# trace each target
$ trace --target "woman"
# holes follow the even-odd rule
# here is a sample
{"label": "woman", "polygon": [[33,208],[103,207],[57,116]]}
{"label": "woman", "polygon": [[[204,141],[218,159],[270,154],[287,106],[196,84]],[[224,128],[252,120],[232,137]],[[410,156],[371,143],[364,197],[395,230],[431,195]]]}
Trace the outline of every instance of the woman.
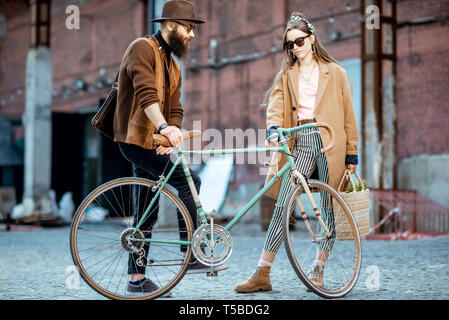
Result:
{"label": "woman", "polygon": [[[288,128],[313,122],[325,122],[334,129],[336,136],[334,148],[324,154],[320,152],[321,147],[328,144],[330,138],[320,129],[319,134],[297,135],[296,139],[289,142],[290,149],[295,157],[296,166],[300,172],[309,178],[317,168],[319,180],[327,183],[336,189],[345,169],[349,168],[354,173],[357,165],[358,134],[347,75],[345,71],[326,51],[319,43],[313,25],[300,13],[294,12],[287,24],[283,37],[283,49],[284,57],[282,67],[273,82],[272,88],[266,92],[265,100],[268,100],[267,119],[268,135],[273,134],[278,127]],[[270,270],[276,254],[283,240],[281,215],[285,200],[291,189],[289,185],[275,208],[267,233],[263,250],[255,273],[250,279],[235,287],[236,292],[247,293],[262,290],[271,290]],[[318,249],[313,267],[313,276],[312,281],[319,286],[323,287],[323,274],[326,261],[331,251],[333,242],[329,241]],[[280,187],[280,179],[266,194],[277,200]],[[286,163],[285,155],[281,155],[279,169]],[[267,182],[276,173],[270,170],[267,177]],[[317,129],[307,129],[302,133],[308,133]]]}

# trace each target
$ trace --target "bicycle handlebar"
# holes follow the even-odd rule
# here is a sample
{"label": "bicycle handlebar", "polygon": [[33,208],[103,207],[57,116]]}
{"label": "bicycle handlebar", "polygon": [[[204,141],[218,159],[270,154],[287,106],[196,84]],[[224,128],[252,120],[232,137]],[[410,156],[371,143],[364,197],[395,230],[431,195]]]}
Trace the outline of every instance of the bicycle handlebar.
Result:
{"label": "bicycle handlebar", "polygon": [[316,126],[318,127],[322,127],[327,130],[330,137],[330,141],[328,145],[322,148],[321,151],[322,153],[326,152],[330,150],[334,147],[335,143],[335,133],[333,129],[326,123],[322,122],[318,122]]}
{"label": "bicycle handlebar", "polygon": [[[283,134],[289,136],[293,135],[294,132],[302,130],[306,128],[312,128],[316,127],[317,128],[321,127],[327,130],[329,134],[330,138],[330,143],[326,146],[321,149],[322,153],[326,152],[330,150],[334,147],[335,141],[335,135],[334,131],[327,123],[321,122],[316,123],[308,124],[301,126],[294,127],[289,129],[279,128],[276,130],[281,130]],[[161,134],[153,134],[153,141],[154,145],[161,145],[167,147],[172,147],[171,143],[169,142],[168,138]],[[197,130],[192,130],[194,131],[182,132],[184,139],[185,140],[201,135],[201,131]],[[278,137],[278,133],[274,133],[267,138],[267,141],[270,141]]]}
{"label": "bicycle handlebar", "polygon": [[[153,134],[153,143],[156,147],[157,146],[161,145],[165,147],[173,147],[173,145],[172,145],[167,137],[161,134]],[[193,131],[188,131],[182,132],[183,137],[183,141],[196,137],[201,135],[201,131],[197,130],[191,130]]]}
{"label": "bicycle handlebar", "polygon": [[[335,141],[335,135],[334,131],[327,123],[321,122],[316,122],[316,123],[301,125],[303,126],[299,126],[288,129],[283,128],[279,128],[276,130],[281,130],[282,134],[289,136],[293,135],[294,132],[302,130],[308,128],[321,127],[325,129],[326,129],[329,134],[330,138],[330,140],[329,144],[321,149],[322,153],[326,152],[330,150],[334,147]],[[265,140],[269,141],[273,141],[272,140],[278,137],[278,133],[275,133],[271,135]]]}

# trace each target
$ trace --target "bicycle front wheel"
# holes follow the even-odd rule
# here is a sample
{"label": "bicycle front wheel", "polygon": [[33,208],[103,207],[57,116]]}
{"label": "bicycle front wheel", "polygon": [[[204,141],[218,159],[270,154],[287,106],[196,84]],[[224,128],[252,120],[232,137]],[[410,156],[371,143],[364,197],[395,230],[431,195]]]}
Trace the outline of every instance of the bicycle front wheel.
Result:
{"label": "bicycle front wheel", "polygon": [[[124,299],[143,300],[156,298],[165,294],[179,282],[185,274],[192,252],[190,244],[180,243],[180,240],[190,242],[194,231],[190,215],[181,200],[166,188],[161,191],[140,227],[136,227],[155,195],[156,183],[146,179],[130,177],[113,180],[98,187],[87,196],[76,211],[72,223],[70,237],[70,247],[73,260],[81,276],[89,286],[99,293],[111,299]],[[156,285],[132,287],[128,285],[130,273],[142,273]],[[157,240],[148,244],[148,239]]]}
{"label": "bicycle front wheel", "polygon": [[[317,208],[317,213],[313,208],[309,199],[302,186],[298,184],[287,198],[287,202],[284,208],[283,217],[284,242],[288,257],[296,273],[309,290],[325,298],[335,298],[342,297],[349,293],[357,282],[361,266],[361,241],[355,221],[347,205],[340,195],[332,188],[321,181],[310,179],[308,185]],[[341,223],[345,225],[346,233],[344,239],[337,234]],[[319,222],[318,214],[322,219],[323,224]],[[338,220],[334,215],[338,213]],[[330,233],[326,232],[325,225]],[[333,209],[338,207],[338,211]]]}

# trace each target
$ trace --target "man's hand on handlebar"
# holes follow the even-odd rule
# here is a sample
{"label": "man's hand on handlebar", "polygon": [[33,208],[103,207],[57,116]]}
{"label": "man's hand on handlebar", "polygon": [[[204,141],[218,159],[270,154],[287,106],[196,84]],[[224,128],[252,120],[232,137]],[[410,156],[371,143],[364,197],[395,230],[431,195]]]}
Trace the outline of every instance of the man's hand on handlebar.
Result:
{"label": "man's hand on handlebar", "polygon": [[[160,133],[161,134],[167,137],[171,144],[176,147],[180,147],[183,141],[183,136],[180,130],[180,129],[175,126],[167,126],[167,127],[161,130]],[[161,146],[157,146],[156,153],[159,155],[168,155],[172,153],[173,149],[174,148]]]}
{"label": "man's hand on handlebar", "polygon": [[172,147],[165,147],[161,145],[159,145],[156,150],[156,154],[159,155],[168,155],[172,153],[173,149]]}
{"label": "man's hand on handlebar", "polygon": [[171,144],[175,147],[180,147],[183,142],[183,136],[179,128],[175,126],[168,126],[160,131],[160,133],[168,138]]}

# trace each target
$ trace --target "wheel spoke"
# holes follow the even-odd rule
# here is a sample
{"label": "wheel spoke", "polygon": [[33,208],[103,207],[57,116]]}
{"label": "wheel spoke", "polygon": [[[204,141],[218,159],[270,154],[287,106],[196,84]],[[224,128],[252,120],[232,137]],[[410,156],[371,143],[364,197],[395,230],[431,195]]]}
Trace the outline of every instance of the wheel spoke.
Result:
{"label": "wheel spoke", "polygon": [[[186,256],[190,256],[191,245],[177,245],[129,240],[127,236],[133,234],[136,240],[148,239],[154,236],[158,239],[183,240],[192,241],[193,228],[190,216],[181,200],[166,189],[162,190],[146,218],[141,225],[141,230],[134,230],[155,194],[151,189],[156,184],[146,179],[136,178],[122,178],[114,180],[103,185],[91,192],[82,203],[77,211],[72,224],[70,243],[71,250],[75,265],[79,266],[80,274],[85,281],[98,292],[109,298],[118,299],[152,299],[170,290],[182,277],[186,269]],[[139,267],[135,272],[142,269],[148,279],[152,280],[160,289],[154,291],[131,293],[127,291],[129,267],[133,265]],[[110,215],[101,219],[96,218],[102,217],[101,210],[108,210]],[[147,261],[146,266],[138,266],[139,257],[145,258],[143,262]],[[85,219],[86,211],[90,209],[91,219]],[[145,254],[144,256],[134,253],[137,248]],[[138,217],[134,220],[132,215],[137,213]],[[181,248],[187,250],[184,256]],[[128,248],[130,244],[134,249]]]}
{"label": "wheel spoke", "polygon": [[[314,292],[325,298],[332,298],[344,296],[354,287],[360,271],[361,257],[361,246],[360,239],[354,231],[353,240],[341,240],[336,237],[334,210],[331,204],[339,203],[345,221],[350,225],[355,225],[349,209],[339,195],[325,183],[310,179],[309,184],[311,189],[319,190],[313,195],[319,195],[319,199],[315,199],[320,214],[331,235],[327,236],[323,227],[319,222],[310,206],[305,206],[307,219],[318,240],[315,244],[296,203],[296,198],[300,197],[303,204],[310,203],[301,187],[296,187],[287,198],[287,203],[284,209],[284,224],[285,246],[290,261],[297,274],[303,282],[312,286]],[[324,262],[324,269],[317,269],[316,264]],[[317,285],[322,278],[323,286]],[[313,268],[321,272],[311,272]],[[286,219],[290,216],[299,218]]]}

